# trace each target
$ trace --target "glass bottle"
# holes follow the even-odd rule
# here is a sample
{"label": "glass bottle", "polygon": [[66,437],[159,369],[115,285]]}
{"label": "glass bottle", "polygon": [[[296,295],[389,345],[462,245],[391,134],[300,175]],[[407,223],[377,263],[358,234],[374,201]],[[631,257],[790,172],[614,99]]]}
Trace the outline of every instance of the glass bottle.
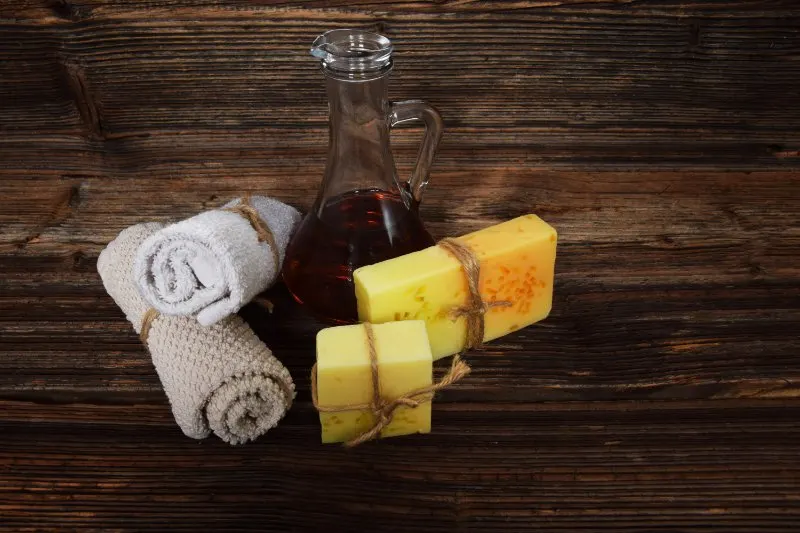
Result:
{"label": "glass bottle", "polygon": [[[346,29],[329,31],[317,38],[311,47],[311,55],[320,59],[329,102],[329,141],[327,165],[315,203],[299,227],[288,247],[283,269],[284,280],[294,298],[320,319],[337,323],[355,322],[357,317],[352,271],[361,266],[371,264],[431,246],[434,242],[419,218],[418,209],[442,131],[442,120],[436,109],[421,101],[389,102],[388,97],[388,79],[392,66],[392,43],[385,37],[368,31]],[[389,132],[394,125],[421,122],[426,129],[411,180],[399,182],[390,148]]]}

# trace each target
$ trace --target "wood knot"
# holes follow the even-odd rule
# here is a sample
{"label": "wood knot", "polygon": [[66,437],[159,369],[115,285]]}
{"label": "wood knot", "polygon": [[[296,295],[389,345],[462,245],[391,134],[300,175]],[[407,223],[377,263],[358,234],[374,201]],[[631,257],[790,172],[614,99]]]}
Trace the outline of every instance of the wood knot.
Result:
{"label": "wood knot", "polygon": [[85,6],[78,6],[67,0],[47,0],[45,5],[52,10],[53,13],[60,18],[73,21],[83,20],[91,16],[91,9]]}
{"label": "wood knot", "polygon": [[101,109],[94,94],[90,89],[86,74],[85,67],[74,60],[61,58],[65,74],[65,82],[76,106],[82,122],[90,138],[102,140],[106,138],[106,132],[103,123]]}

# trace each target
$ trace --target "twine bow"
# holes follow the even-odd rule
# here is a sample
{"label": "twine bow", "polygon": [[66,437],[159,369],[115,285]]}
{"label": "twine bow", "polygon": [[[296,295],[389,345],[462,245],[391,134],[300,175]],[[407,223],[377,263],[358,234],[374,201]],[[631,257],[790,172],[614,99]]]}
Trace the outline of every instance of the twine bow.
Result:
{"label": "twine bow", "polygon": [[276,272],[280,270],[281,264],[280,256],[274,235],[268,226],[260,216],[258,212],[252,205],[249,196],[244,196],[239,204],[222,210],[225,211],[236,213],[246,219],[257,234],[258,242],[267,242],[271,249],[274,261]]}
{"label": "twine bow", "polygon": [[466,332],[465,349],[481,348],[485,332],[485,315],[492,307],[511,307],[513,303],[507,300],[484,302],[480,293],[480,261],[471,248],[456,239],[446,238],[439,241],[438,245],[457,259],[466,276],[469,294],[466,305],[454,308],[451,313],[454,318],[466,316]]}
{"label": "twine bow", "polygon": [[458,355],[454,356],[450,369],[441,380],[434,384],[411,391],[393,400],[388,400],[382,397],[378,369],[378,362],[373,329],[371,323],[364,323],[371,369],[373,397],[370,403],[345,405],[333,407],[321,406],[318,401],[317,384],[317,365],[312,366],[311,379],[311,390],[313,406],[320,412],[332,413],[356,410],[368,410],[375,416],[375,422],[370,428],[345,443],[345,447],[353,447],[378,437],[381,431],[391,423],[396,409],[402,406],[414,408],[432,399],[435,392],[451,385],[460,380],[471,372],[471,368]]}

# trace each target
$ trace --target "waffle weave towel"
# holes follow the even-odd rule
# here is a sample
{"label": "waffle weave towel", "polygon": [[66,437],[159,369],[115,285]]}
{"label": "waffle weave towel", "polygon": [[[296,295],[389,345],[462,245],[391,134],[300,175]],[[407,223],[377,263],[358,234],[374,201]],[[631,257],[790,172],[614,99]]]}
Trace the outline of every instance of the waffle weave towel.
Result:
{"label": "waffle weave towel", "polygon": [[[187,436],[198,439],[204,438],[213,433],[230,444],[239,444],[255,439],[276,425],[290,407],[294,397],[294,385],[287,369],[274,357],[269,349],[240,317],[234,314],[209,327],[202,326],[194,318],[160,315],[153,312],[154,318],[149,324],[145,342],[172,408],[176,422]],[[121,232],[102,252],[98,260],[98,270],[108,293],[122,310],[137,332],[141,334],[142,324],[151,306],[141,297],[134,283],[132,269],[135,254],[142,242],[163,228],[160,223],[147,223],[133,226]]]}

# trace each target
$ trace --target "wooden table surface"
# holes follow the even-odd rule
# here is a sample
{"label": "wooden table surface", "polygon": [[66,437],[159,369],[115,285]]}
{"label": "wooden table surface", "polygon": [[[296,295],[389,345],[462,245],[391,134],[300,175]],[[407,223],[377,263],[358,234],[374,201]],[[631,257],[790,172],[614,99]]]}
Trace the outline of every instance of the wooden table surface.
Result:
{"label": "wooden table surface", "polygon": [[[795,1],[626,1],[411,2],[146,0],[21,0],[0,7],[0,530],[340,531],[707,531],[799,531],[800,523],[800,14]],[[322,445],[307,382],[317,328],[278,286],[269,293],[277,308],[271,317],[253,305],[242,313],[294,375],[299,391],[297,402],[280,426],[252,444],[232,448],[217,440],[194,441],[180,434],[147,353],[104,289],[95,270],[98,253],[121,229],[136,222],[182,218],[245,193],[271,194],[305,210],[313,200],[325,161],[326,111],[322,80],[306,49],[318,32],[342,26],[364,26],[387,33],[397,45],[393,98],[426,98],[444,114],[447,129],[421,214],[435,237],[459,234],[529,212],[538,213],[560,231],[554,312],[545,322],[493,342],[485,352],[467,354],[475,373],[436,399],[433,435],[383,440],[352,450]],[[407,175],[419,134],[401,130],[392,139],[399,167]]]}

